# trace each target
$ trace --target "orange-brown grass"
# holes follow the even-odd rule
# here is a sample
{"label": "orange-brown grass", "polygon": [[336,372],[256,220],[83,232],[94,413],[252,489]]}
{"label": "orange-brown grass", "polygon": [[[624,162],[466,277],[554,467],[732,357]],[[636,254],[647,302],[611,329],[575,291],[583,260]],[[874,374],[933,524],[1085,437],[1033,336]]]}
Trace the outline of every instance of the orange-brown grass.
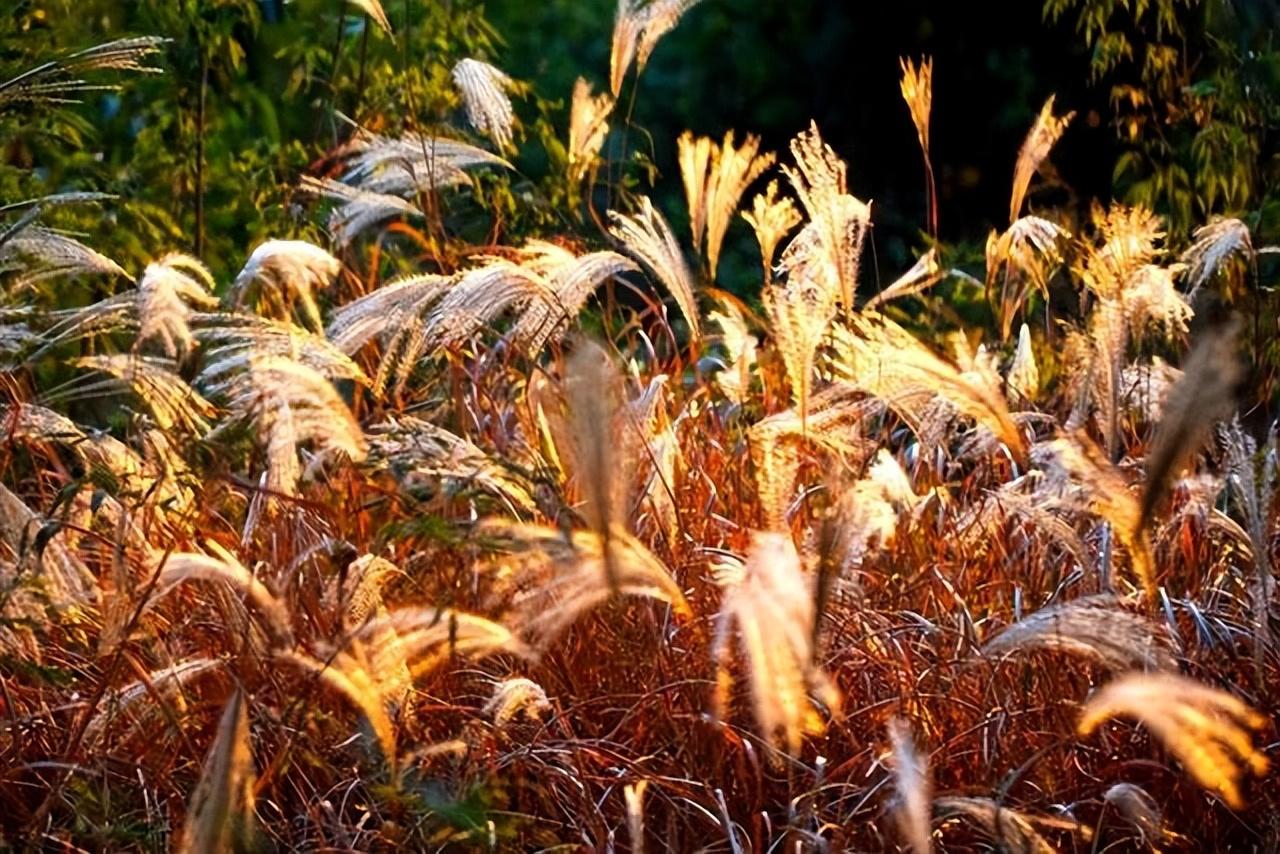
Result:
{"label": "orange-brown grass", "polygon": [[[704,210],[696,264],[650,199],[620,211],[589,240],[618,254],[594,256],[544,245],[452,249],[418,284],[378,297],[377,254],[358,235],[387,216],[413,217],[421,188],[410,167],[436,165],[431,191],[469,187],[466,169],[506,162],[453,138],[355,136],[338,196],[336,284],[322,250],[290,249],[321,261],[317,280],[274,283],[274,296],[213,309],[203,269],[172,255],[142,277],[141,293],[25,319],[40,345],[5,372],[0,448],[0,834],[6,842],[99,849],[229,846],[251,838],[282,850],[494,849],[963,850],[994,844],[1034,851],[1184,841],[1191,847],[1275,848],[1280,800],[1268,771],[1280,701],[1272,633],[1275,449],[1234,422],[1217,441],[1186,413],[1231,417],[1229,337],[1213,335],[1178,384],[1167,365],[1171,418],[1154,399],[1135,404],[1121,379],[1152,372],[1137,343],[1184,354],[1190,313],[1149,212],[1116,207],[1073,241],[1051,222],[1054,277],[1038,269],[1034,287],[1062,287],[1082,309],[1066,317],[1075,350],[1028,321],[1015,349],[1002,342],[1027,304],[1022,284],[996,295],[991,329],[918,337],[898,304],[923,292],[911,274],[868,309],[858,277],[873,210],[851,194],[844,162],[811,126],[784,166],[798,206],[774,174],[752,216],[766,257],[764,312],[726,302],[711,280],[721,231],[769,154],[754,151],[710,193],[709,153],[689,197]],[[613,91],[692,2],[627,3],[619,7]],[[87,386],[123,415],[108,420],[81,384],[51,385],[53,370],[134,375],[73,348],[139,357],[167,391],[155,402],[139,381]],[[1027,186],[1061,129],[1047,109],[1018,166],[1010,232],[1018,236]],[[994,243],[989,275],[1048,263],[1010,240]],[[598,341],[570,329],[584,306],[598,322]],[[298,326],[282,295],[308,293]],[[954,275],[926,260],[920,282]],[[588,180],[580,159],[565,178]]]}

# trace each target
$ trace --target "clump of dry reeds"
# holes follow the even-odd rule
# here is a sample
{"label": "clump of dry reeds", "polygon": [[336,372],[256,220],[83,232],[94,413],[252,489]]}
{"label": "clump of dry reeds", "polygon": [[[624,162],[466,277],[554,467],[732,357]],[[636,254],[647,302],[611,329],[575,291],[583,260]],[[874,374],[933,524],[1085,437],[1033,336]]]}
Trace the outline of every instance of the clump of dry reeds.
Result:
{"label": "clump of dry reeds", "polygon": [[[1232,326],[1195,332],[1188,293],[1258,255],[1243,221],[1211,222],[1177,255],[1154,212],[1113,204],[1080,225],[1026,203],[1030,184],[1067,124],[1047,103],[1017,159],[1008,228],[988,242],[986,276],[991,328],[952,329],[945,247],[931,247],[874,297],[861,270],[872,208],[853,194],[846,162],[813,125],[797,134],[776,175],[756,136],[677,141],[691,230],[681,237],[648,196],[618,192],[600,228],[504,245],[502,227],[483,248],[444,232],[403,248],[443,194],[469,192],[475,171],[511,165],[438,123],[427,133],[352,128],[328,176],[303,179],[325,202],[331,242],[264,241],[230,282],[185,255],[160,255],[133,284],[114,263],[29,221],[0,246],[15,313],[0,318],[6,343],[0,465],[0,830],[6,840],[108,848],[131,822],[179,850],[590,847],[856,850],[1154,845],[1263,846],[1279,801],[1267,779],[1246,795],[1245,777],[1268,774],[1271,748],[1253,743],[1277,713],[1273,633],[1276,436],[1255,437]],[[587,213],[621,82],[693,3],[620,0],[607,95],[579,79],[568,112],[569,147],[555,162]],[[506,75],[473,59],[454,68],[472,129],[515,158],[515,118]],[[136,67],[155,47],[140,41],[103,47],[0,91],[0,101],[76,90],[79,71]],[[736,214],[753,229],[763,263],[759,307],[711,287]],[[928,166],[933,65],[903,63],[902,89]],[[33,296],[44,274],[125,285],[53,310]],[[1166,762],[1113,718],[1135,719],[1177,762]],[[389,30],[381,4],[354,4]],[[1033,292],[1054,296],[1052,324]]]}

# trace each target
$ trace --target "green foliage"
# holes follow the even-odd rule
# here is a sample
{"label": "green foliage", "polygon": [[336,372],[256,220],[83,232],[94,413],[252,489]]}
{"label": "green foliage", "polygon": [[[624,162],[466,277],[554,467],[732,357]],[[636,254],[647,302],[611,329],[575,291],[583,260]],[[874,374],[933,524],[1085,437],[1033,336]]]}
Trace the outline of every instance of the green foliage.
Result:
{"label": "green foliage", "polygon": [[1094,81],[1108,84],[1114,121],[1123,149],[1113,168],[1116,192],[1128,202],[1144,204],[1170,217],[1174,242],[1185,240],[1192,226],[1219,214],[1244,218],[1265,241],[1280,236],[1280,150],[1277,146],[1277,129],[1280,125],[1280,49],[1273,37],[1280,8],[1273,1],[1237,2],[1230,0],[1044,0],[1044,14],[1049,21],[1070,20],[1092,51],[1090,70]]}
{"label": "green foliage", "polygon": [[[0,157],[0,200],[24,199],[71,189],[101,189],[121,196],[106,212],[62,213],[56,224],[87,233],[89,243],[133,272],[164,250],[185,250],[200,256],[222,280],[239,268],[247,248],[268,237],[320,237],[311,217],[303,217],[292,190],[302,172],[323,167],[325,154],[350,136],[348,118],[384,133],[465,127],[449,69],[461,58],[495,59],[499,43],[478,2],[438,3],[416,0],[388,5],[394,36],[383,32],[346,0],[304,0],[286,5],[246,0],[83,0],[24,0],[0,18],[0,77],[92,44],[132,34],[167,37],[160,74],[128,79],[118,92],[89,98],[83,107],[11,114],[0,128],[7,145]],[[511,177],[490,178],[479,195],[487,211],[466,208],[449,213],[468,237],[482,243],[493,227],[489,213],[501,218],[504,228],[520,231],[555,219],[564,195],[529,184],[513,191]],[[556,136],[545,102],[527,96],[532,113],[523,133],[543,144]],[[516,204],[516,191],[534,203]],[[516,96],[530,95],[517,84]]]}

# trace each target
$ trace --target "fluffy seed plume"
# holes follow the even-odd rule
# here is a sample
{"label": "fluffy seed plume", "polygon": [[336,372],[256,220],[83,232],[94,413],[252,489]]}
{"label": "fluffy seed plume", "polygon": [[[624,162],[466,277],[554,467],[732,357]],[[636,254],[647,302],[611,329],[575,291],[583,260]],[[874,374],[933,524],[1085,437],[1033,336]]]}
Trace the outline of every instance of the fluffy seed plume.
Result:
{"label": "fluffy seed plume", "polygon": [[900,59],[901,77],[900,88],[903,99],[908,107],[921,149],[925,169],[927,214],[929,233],[937,237],[937,209],[935,183],[930,154],[929,130],[932,95],[932,77],[933,63],[932,58],[923,58],[918,67],[911,59]]}
{"label": "fluffy seed plume", "polygon": [[575,531],[568,540],[558,530],[544,526],[486,520],[480,532],[505,545],[513,552],[508,559],[496,561],[491,571],[519,590],[514,599],[509,621],[514,630],[540,647],[547,645],[583,615],[617,595],[652,599],[670,605],[674,613],[684,620],[693,616],[683,593],[664,564],[638,540],[621,528],[613,530],[608,541],[613,574],[606,573],[604,540],[591,531]]}
{"label": "fluffy seed plume", "polygon": [[554,289],[544,278],[533,270],[505,260],[496,260],[491,263],[459,274],[428,315],[423,336],[429,345],[439,348],[457,347],[492,325],[494,320],[511,308],[522,308],[533,303],[545,305],[554,302]]}
{"label": "fluffy seed plume", "polygon": [[642,73],[650,55],[662,37],[676,26],[682,16],[701,0],[618,0],[613,33],[610,62],[610,74],[611,90],[615,98],[620,94],[622,84],[633,61],[637,64],[638,73]]}
{"label": "fluffy seed plume", "polygon": [[989,296],[994,301],[999,313],[1002,339],[1007,339],[1016,313],[1020,310],[1033,289],[1047,295],[1050,275],[1062,263],[1062,253],[1058,245],[1069,235],[1060,226],[1039,217],[1029,215],[1016,220],[1002,233],[991,230],[986,243],[986,285]]}
{"label": "fluffy seed plume", "polygon": [[351,4],[371,18],[386,34],[392,34],[392,27],[380,0],[348,0]]}
{"label": "fluffy seed plume", "polygon": [[398,196],[386,193],[378,193],[351,186],[332,179],[303,176],[300,187],[303,191],[340,202],[329,215],[329,228],[335,241],[341,246],[347,246],[362,232],[379,223],[398,216],[422,214],[417,206]]}
{"label": "fluffy seed plume", "polygon": [[533,514],[535,503],[530,493],[532,488],[515,471],[468,440],[423,419],[406,415],[392,418],[369,427],[367,438],[369,449],[368,464],[376,468],[387,468],[407,486],[443,481],[450,490],[472,486],[501,497],[516,516]]}
{"label": "fluffy seed plume", "polygon": [[261,284],[260,301],[279,317],[289,317],[291,303],[297,300],[301,305],[303,317],[313,330],[320,331],[323,327],[314,293],[329,286],[341,268],[341,263],[327,251],[308,242],[296,240],[268,240],[257,247],[250,256],[234,282],[230,295],[234,305],[239,306],[248,296],[249,290],[254,283]]}
{"label": "fluffy seed plume", "polygon": [[157,37],[136,37],[117,40],[98,45],[43,64],[0,83],[0,110],[17,102],[54,104],[76,103],[78,95],[88,92],[114,90],[116,86],[92,83],[80,76],[91,71],[125,71],[137,73],[160,73],[160,69],[145,64],[146,60],[157,54],[168,40]]}
{"label": "fluffy seed plume", "polygon": [[1006,377],[1006,386],[1013,396],[1028,403],[1034,401],[1040,389],[1040,376],[1032,345],[1032,340],[1029,327],[1024,323],[1020,328],[1017,346]]}
{"label": "fluffy seed plume", "polygon": [[100,743],[109,725],[118,718],[127,715],[133,719],[128,723],[130,731],[141,729],[145,722],[157,716],[159,710],[147,705],[149,703],[165,703],[179,699],[186,686],[200,677],[221,668],[224,663],[216,659],[192,658],[150,673],[142,679],[110,692],[89,720],[85,729],[85,741],[91,744]]}
{"label": "fluffy seed plume", "polygon": [[865,304],[864,309],[873,310],[891,300],[919,294],[941,281],[944,276],[944,272],[940,264],[937,247],[932,247],[916,261],[910,269]]}
{"label": "fluffy seed plume", "polygon": [[1173,839],[1177,836],[1165,828],[1162,812],[1152,797],[1142,787],[1129,783],[1119,783],[1110,787],[1103,795],[1105,803],[1115,809],[1139,832],[1142,842],[1151,847],[1153,851],[1158,851],[1157,845],[1167,839]]}
{"label": "fluffy seed plume", "polygon": [[1220,269],[1234,257],[1241,257],[1253,261],[1255,253],[1248,227],[1237,218],[1220,218],[1196,229],[1193,244],[1181,255],[1181,262],[1186,265],[1184,276],[1191,286],[1189,296],[1193,296]]}
{"label": "fluffy seed plume", "polygon": [[190,801],[187,819],[177,849],[182,854],[213,851],[252,851],[254,832],[254,792],[255,772],[249,737],[247,702],[241,691],[236,691],[228,701],[199,781]]}
{"label": "fluffy seed plume", "polygon": [[344,353],[354,355],[371,340],[378,339],[383,346],[377,373],[372,384],[375,394],[381,395],[390,384],[398,390],[405,384],[427,346],[427,320],[430,310],[455,282],[456,278],[429,274],[421,274],[392,282],[342,306],[332,313],[326,333],[330,341]]}
{"label": "fluffy seed plume", "polygon": [[717,145],[707,137],[696,138],[688,130],[678,139],[678,155],[690,217],[691,232],[695,249],[701,252],[704,248],[710,279],[715,279],[723,239],[743,193],[777,158],[771,153],[759,154],[760,137],[748,135],[740,146],[735,147],[732,131],[726,133],[722,144]]}
{"label": "fluffy seed plume", "polygon": [[135,347],[158,338],[166,354],[172,358],[191,350],[193,339],[187,324],[190,314],[188,302],[207,309],[217,305],[217,301],[208,292],[214,285],[212,276],[199,260],[179,253],[172,253],[147,266],[137,288],[136,307],[140,326]]}
{"label": "fluffy seed plume", "polygon": [[1050,96],[1044,104],[1019,152],[1015,168],[1011,194],[1009,219],[1011,224],[1018,219],[1032,178],[1076,114],[1072,111],[1060,117],[1053,116],[1054,96]]}
{"label": "fluffy seed plume", "polygon": [[174,366],[165,360],[128,354],[84,356],[76,361],[77,366],[106,374],[126,385],[151,414],[160,430],[178,429],[193,435],[203,435],[209,428],[210,419],[215,415],[214,407],[181,378],[174,370]]}
{"label": "fluffy seed plume", "polygon": [[1122,671],[1135,668],[1176,672],[1177,662],[1168,647],[1167,638],[1147,619],[1123,609],[1115,597],[1103,594],[1085,597],[1060,605],[1045,608],[1009,627],[987,642],[982,649],[984,655],[1002,655],[1034,649],[1059,650],[1091,659],[1114,671]]}
{"label": "fluffy seed plume", "polygon": [[784,250],[779,266],[792,277],[811,278],[832,291],[846,312],[852,310],[864,240],[870,224],[870,206],[849,194],[847,188],[847,166],[822,139],[815,122],[791,141],[790,149],[797,166],[782,165],[782,169],[792,185],[809,219],[808,223]]}
{"label": "fluffy seed plume", "polygon": [[992,840],[998,843],[999,850],[1027,854],[1056,854],[1057,849],[1047,841],[1037,829],[1034,822],[1061,829],[1080,829],[1076,822],[1030,816],[987,798],[955,797],[936,798],[933,805],[934,818],[945,820],[957,816],[964,816],[974,823]]}
{"label": "fluffy seed plume", "polygon": [[588,81],[580,77],[575,83],[572,98],[569,132],[568,161],[568,173],[571,184],[576,187],[580,184],[598,157],[608,133],[608,120],[614,108],[614,98],[607,93],[593,95]]}
{"label": "fluffy seed plume", "polygon": [[708,319],[719,326],[721,330],[720,340],[726,350],[727,362],[725,369],[716,374],[717,384],[729,399],[740,405],[746,401],[752,382],[752,374],[756,359],[756,339],[749,330],[742,310],[733,299],[723,298],[719,301],[723,311],[710,313]]}
{"label": "fluffy seed plume", "polygon": [[19,290],[53,278],[83,275],[102,275],[128,277],[127,273],[113,260],[67,235],[34,225],[27,225],[0,238],[0,273],[17,272],[12,284],[12,290]]}
{"label": "fluffy seed plume", "polygon": [[551,341],[557,341],[581,312],[588,299],[602,283],[625,272],[638,272],[638,266],[628,258],[611,251],[594,252],[579,256],[557,245],[541,241],[531,241],[519,250],[521,266],[535,273],[547,286],[546,292],[528,302],[512,329],[512,337],[523,345],[530,356],[535,356]]}
{"label": "fluffy seed plume", "polygon": [[[612,360],[602,347],[589,340],[582,340],[566,366],[565,392],[568,405],[578,487],[583,497],[582,515],[602,546],[606,575],[612,587],[617,588],[617,577],[611,545],[613,530],[627,519],[626,494],[635,460],[625,439],[621,442],[614,430],[621,407],[621,379]],[[630,425],[622,425],[625,437],[633,435]]]}
{"label": "fluffy seed plume", "polygon": [[1088,736],[1109,719],[1124,716],[1142,722],[1184,766],[1189,774],[1207,790],[1220,794],[1229,806],[1239,810],[1244,804],[1239,783],[1247,770],[1258,776],[1265,774],[1269,765],[1267,758],[1252,745],[1248,730],[1260,730],[1268,724],[1267,718],[1233,695],[1182,676],[1170,674],[1128,674],[1108,683],[1088,700],[1077,728],[1080,735]]}
{"label": "fluffy seed plume", "polygon": [[1211,437],[1215,423],[1231,416],[1235,410],[1234,390],[1244,372],[1235,353],[1235,326],[1229,326],[1208,334],[1198,342],[1183,366],[1183,375],[1169,391],[1162,418],[1146,458],[1146,482],[1140,512],[1140,526],[1148,524],[1158,504],[1167,493],[1174,478]]}
{"label": "fluffy seed plume", "polygon": [[761,252],[765,284],[772,280],[773,262],[779,244],[803,219],[790,198],[778,195],[778,182],[774,180],[769,182],[764,192],[757,194],[752,200],[752,209],[741,214],[753,229]]}
{"label": "fluffy seed plume", "polygon": [[928,759],[917,752],[908,722],[896,717],[890,720],[888,728],[896,794],[894,813],[900,834],[917,854],[929,854],[932,850],[931,829],[932,787]]}
{"label": "fluffy seed plume", "polygon": [[513,83],[510,77],[499,69],[487,63],[467,58],[458,62],[452,69],[452,78],[462,97],[468,121],[476,131],[488,137],[500,151],[512,148],[513,142],[514,110],[507,94]]}
{"label": "fluffy seed plume", "polygon": [[1142,523],[1141,505],[1116,467],[1109,463],[1103,451],[1085,434],[1078,433],[1037,446],[1037,454],[1048,458],[1054,468],[1078,484],[1081,501],[1109,524],[1118,541],[1128,550],[1133,572],[1149,602],[1155,602],[1156,580],[1149,535]]}
{"label": "fluffy seed plume", "polygon": [[911,334],[887,318],[872,313],[851,317],[849,326],[836,326],[833,331],[837,374],[883,400],[916,428],[922,423],[921,409],[940,398],[962,415],[971,418],[988,430],[1019,459],[1025,458],[1027,446],[1021,430],[1010,414],[998,374],[976,364],[968,370],[963,370],[934,353]]}
{"label": "fluffy seed plume", "polygon": [[676,302],[689,326],[695,341],[700,335],[699,314],[693,278],[678,242],[669,225],[647,197],[641,199],[641,209],[636,215],[628,216],[613,211],[609,212],[611,234],[622,243],[626,252],[641,261],[666,288]]}
{"label": "fluffy seed plume", "polygon": [[495,684],[494,691],[482,710],[499,730],[520,717],[536,720],[552,709],[551,704],[542,686],[528,678],[518,677],[503,680]]}
{"label": "fluffy seed plume", "polygon": [[733,681],[729,667],[732,631],[736,627],[759,731],[770,741],[781,744],[790,755],[798,755],[805,736],[821,734],[827,727],[809,692],[833,715],[839,715],[840,694],[814,660],[813,629],[815,617],[813,590],[789,534],[755,532],[747,559],[739,571],[724,576],[727,584],[717,618],[713,656],[717,664],[717,686],[714,699],[714,714],[722,718],[728,706]]}
{"label": "fluffy seed plume", "polygon": [[267,484],[270,491],[293,495],[301,475],[296,454],[298,445],[309,442],[323,452],[340,452],[354,462],[363,461],[366,451],[364,436],[348,407],[330,381],[313,368],[284,357],[263,356],[251,358],[249,370],[213,387],[226,394],[229,408],[240,417],[248,418],[255,426],[268,458]]}

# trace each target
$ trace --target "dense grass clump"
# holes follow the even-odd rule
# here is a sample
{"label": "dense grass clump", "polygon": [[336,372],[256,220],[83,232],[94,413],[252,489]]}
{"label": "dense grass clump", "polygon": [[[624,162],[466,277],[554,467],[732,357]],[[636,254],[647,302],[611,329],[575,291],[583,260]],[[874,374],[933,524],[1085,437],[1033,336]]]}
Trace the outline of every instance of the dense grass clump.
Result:
{"label": "dense grass clump", "polygon": [[[653,200],[611,179],[606,142],[627,145],[616,98],[694,1],[621,2],[606,93],[578,83],[557,163],[579,219],[536,239],[475,245],[448,233],[447,209],[476,204],[515,167],[514,80],[489,63],[465,58],[451,73],[471,129],[351,126],[346,140],[299,183],[329,244],[279,237],[245,249],[242,272],[222,282],[195,256],[164,252],[136,274],[40,220],[49,208],[104,199],[46,198],[4,210],[0,488],[0,834],[13,845],[83,849],[278,850],[504,849],[648,850],[1271,850],[1280,843],[1269,763],[1279,702],[1273,628],[1276,432],[1252,417],[1237,319],[1199,310],[1218,277],[1265,254],[1241,220],[1207,222],[1184,253],[1168,250],[1161,218],[1141,206],[1096,204],[1084,222],[1032,207],[1031,187],[1072,116],[1046,102],[1016,159],[1008,227],[989,236],[984,279],[958,269],[933,240],[902,275],[872,296],[863,264],[876,219],[815,123],[775,154],[752,135],[678,140],[686,209],[674,227]],[[33,101],[64,96],[90,72],[139,70],[158,43],[133,39],[85,51],[0,89]],[[725,234],[741,217],[757,236],[761,299],[746,303],[715,286]],[[904,62],[902,89],[925,164],[929,232],[938,230],[928,141],[933,64]],[[90,282],[94,298],[67,302],[47,283]],[[984,326],[960,323],[959,301],[989,305]],[[377,0],[352,4],[392,30]]]}

